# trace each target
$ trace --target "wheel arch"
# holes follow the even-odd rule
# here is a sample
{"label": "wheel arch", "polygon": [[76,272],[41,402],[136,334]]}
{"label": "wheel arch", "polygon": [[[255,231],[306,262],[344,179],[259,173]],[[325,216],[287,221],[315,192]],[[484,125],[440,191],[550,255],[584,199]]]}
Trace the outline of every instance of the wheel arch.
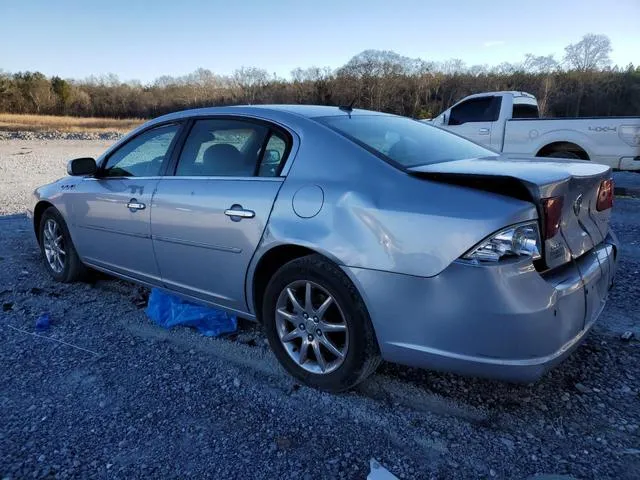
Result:
{"label": "wheel arch", "polygon": [[573,142],[567,141],[554,141],[547,144],[540,148],[536,154],[537,157],[545,157],[554,152],[567,151],[576,154],[580,159],[585,160],[590,160],[590,156],[586,149],[579,145]]}
{"label": "wheel arch", "polygon": [[47,209],[51,207],[55,207],[53,204],[45,200],[41,200],[35,205],[33,213],[33,226],[36,238],[39,244],[40,240],[40,228],[39,228],[42,216]]}
{"label": "wheel arch", "polygon": [[[294,244],[279,244],[267,250],[261,254],[253,270],[248,272],[247,284],[248,306],[252,307],[257,321],[260,323],[261,307],[265,291],[269,281],[278,269],[285,264],[295,259],[310,255],[317,254],[321,255],[323,254],[311,248],[305,246]],[[326,258],[331,261],[326,255],[322,255]]]}

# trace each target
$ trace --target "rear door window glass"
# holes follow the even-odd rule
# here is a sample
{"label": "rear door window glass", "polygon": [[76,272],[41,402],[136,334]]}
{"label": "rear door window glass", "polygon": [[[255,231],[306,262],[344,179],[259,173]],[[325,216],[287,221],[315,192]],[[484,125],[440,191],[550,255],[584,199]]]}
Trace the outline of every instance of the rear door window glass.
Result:
{"label": "rear door window glass", "polygon": [[537,105],[523,104],[513,104],[513,113],[512,118],[516,119],[519,118],[539,118],[539,111]]}
{"label": "rear door window glass", "polygon": [[176,176],[234,176],[247,177],[254,176],[263,145],[269,130],[266,126],[245,121],[232,119],[205,119],[195,121],[186,141],[177,164]]}

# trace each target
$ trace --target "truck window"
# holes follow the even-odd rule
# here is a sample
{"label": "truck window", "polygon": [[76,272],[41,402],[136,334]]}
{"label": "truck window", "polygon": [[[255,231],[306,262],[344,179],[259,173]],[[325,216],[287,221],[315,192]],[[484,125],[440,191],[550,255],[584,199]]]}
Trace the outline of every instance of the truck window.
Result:
{"label": "truck window", "polygon": [[519,118],[539,118],[539,113],[537,105],[527,104],[513,104],[513,111],[512,118],[516,119]]}
{"label": "truck window", "polygon": [[450,125],[461,125],[470,122],[493,122],[497,120],[499,116],[501,101],[501,97],[482,97],[468,100],[456,106],[451,109],[450,117],[448,123]]}

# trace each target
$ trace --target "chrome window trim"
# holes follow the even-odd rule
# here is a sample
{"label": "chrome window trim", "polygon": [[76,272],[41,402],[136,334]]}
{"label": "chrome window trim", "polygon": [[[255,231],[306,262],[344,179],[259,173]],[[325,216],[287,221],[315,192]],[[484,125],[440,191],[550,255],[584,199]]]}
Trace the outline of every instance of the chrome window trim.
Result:
{"label": "chrome window trim", "polygon": [[283,182],[285,178],[280,176],[276,177],[260,177],[228,176],[166,176],[164,177],[159,177],[163,180],[215,180],[238,181],[256,181],[279,182]]}
{"label": "chrome window trim", "polygon": [[249,121],[254,120],[274,125],[289,133],[292,139],[291,148],[279,175],[275,177],[216,177],[194,177],[197,178],[240,178],[244,179],[251,178],[270,178],[275,179],[280,178],[284,179],[290,170],[291,166],[297,155],[300,145],[300,138],[298,134],[288,126],[270,118],[265,117],[253,114],[239,113],[234,113],[206,114],[204,113],[200,115],[194,115],[182,118],[181,120],[190,120],[194,122],[200,120],[221,118],[220,119],[237,117],[240,121],[245,120]]}
{"label": "chrome window trim", "polygon": [[131,180],[142,181],[145,180],[213,180],[242,181],[255,181],[278,182],[283,182],[286,178],[282,176],[272,177],[253,177],[231,176],[171,176],[140,177],[125,176],[119,177],[101,177],[97,178],[93,177],[88,177],[84,178],[84,181],[98,181]]}

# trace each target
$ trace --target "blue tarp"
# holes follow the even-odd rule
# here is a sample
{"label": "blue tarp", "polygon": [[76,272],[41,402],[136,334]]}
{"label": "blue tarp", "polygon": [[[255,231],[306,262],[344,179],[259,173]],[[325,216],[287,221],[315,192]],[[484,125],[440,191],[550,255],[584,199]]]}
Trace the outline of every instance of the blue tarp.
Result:
{"label": "blue tarp", "polygon": [[154,288],[151,292],[147,307],[145,311],[148,317],[157,324],[168,329],[177,325],[189,326],[197,329],[203,336],[218,336],[222,334],[235,332],[237,325],[237,320],[236,316],[217,309],[196,304],[187,301],[177,296],[169,294]]}

